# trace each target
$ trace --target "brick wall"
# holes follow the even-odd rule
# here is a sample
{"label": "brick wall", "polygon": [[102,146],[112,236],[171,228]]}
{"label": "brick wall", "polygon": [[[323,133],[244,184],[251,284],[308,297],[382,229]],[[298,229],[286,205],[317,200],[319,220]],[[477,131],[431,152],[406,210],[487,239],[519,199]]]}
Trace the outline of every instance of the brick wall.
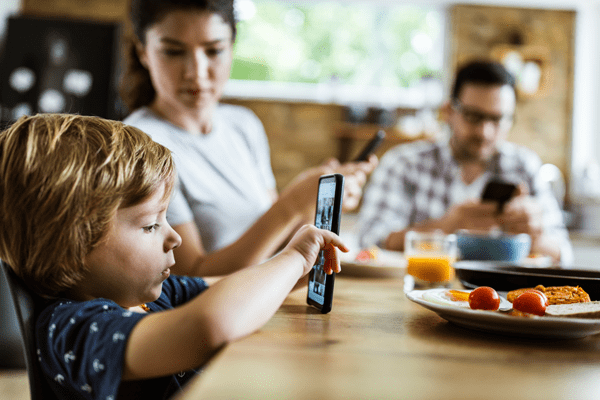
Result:
{"label": "brick wall", "polygon": [[272,165],[278,187],[280,191],[286,185],[298,174],[305,169],[318,164],[330,157],[336,157],[338,153],[338,143],[335,137],[335,130],[338,123],[344,118],[344,107],[337,105],[287,102],[282,101],[240,100],[226,99],[227,103],[242,105],[252,110],[259,118],[263,124],[270,143]]}

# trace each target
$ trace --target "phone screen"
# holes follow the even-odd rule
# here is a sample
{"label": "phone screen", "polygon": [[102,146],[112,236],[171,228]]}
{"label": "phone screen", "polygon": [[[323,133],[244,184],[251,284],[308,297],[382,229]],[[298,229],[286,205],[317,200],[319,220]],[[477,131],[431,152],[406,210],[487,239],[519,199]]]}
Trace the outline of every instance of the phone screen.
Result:
{"label": "phone screen", "polygon": [[[319,186],[315,219],[315,226],[321,229],[325,229],[339,234],[341,211],[341,200],[343,184],[343,177],[338,174],[321,177]],[[334,275],[327,275],[323,269],[325,260],[322,250],[318,256],[315,264],[309,274],[308,291],[307,302],[321,309],[322,312],[328,312],[331,308]]]}

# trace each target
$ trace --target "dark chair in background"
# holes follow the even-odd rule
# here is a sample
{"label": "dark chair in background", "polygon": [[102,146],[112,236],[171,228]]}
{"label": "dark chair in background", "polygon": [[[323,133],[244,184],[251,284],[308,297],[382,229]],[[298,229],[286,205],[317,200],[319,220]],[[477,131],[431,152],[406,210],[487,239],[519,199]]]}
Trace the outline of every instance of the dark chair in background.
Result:
{"label": "dark chair in background", "polygon": [[0,369],[19,369],[21,370],[26,368],[21,341],[21,334],[18,325],[16,313],[10,293],[9,288],[4,276],[0,271]]}
{"label": "dark chair in background", "polygon": [[40,299],[29,291],[23,283],[6,263],[0,260],[0,267],[6,279],[12,299],[16,313],[19,327],[21,333],[26,365],[27,369],[32,400],[56,400],[53,392],[45,378],[37,359],[35,338],[34,334],[35,330],[35,319],[36,305],[39,305]]}

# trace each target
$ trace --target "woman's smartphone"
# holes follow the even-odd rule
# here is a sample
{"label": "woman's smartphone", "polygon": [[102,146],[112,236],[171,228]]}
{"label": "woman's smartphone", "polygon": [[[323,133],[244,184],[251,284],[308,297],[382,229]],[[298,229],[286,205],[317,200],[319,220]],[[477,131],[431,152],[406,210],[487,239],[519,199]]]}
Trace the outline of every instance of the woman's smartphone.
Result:
{"label": "woman's smartphone", "polygon": [[375,151],[382,143],[386,136],[386,132],[383,130],[379,130],[367,144],[360,153],[354,160],[354,162],[360,162],[367,161],[370,155],[375,152]]}
{"label": "woman's smartphone", "polygon": [[[321,229],[325,229],[333,232],[339,235],[341,220],[342,200],[343,196],[344,178],[342,174],[321,175],[319,182],[315,220],[315,226]],[[325,258],[322,250],[318,256],[315,264],[309,274],[307,301],[308,304],[317,308],[323,313],[328,313],[332,308],[332,304],[335,274],[327,275],[324,269]]]}
{"label": "woman's smartphone", "polygon": [[495,179],[488,181],[485,187],[482,196],[482,201],[493,201],[497,202],[498,206],[498,212],[501,213],[505,204],[515,195],[517,188],[516,184]]}

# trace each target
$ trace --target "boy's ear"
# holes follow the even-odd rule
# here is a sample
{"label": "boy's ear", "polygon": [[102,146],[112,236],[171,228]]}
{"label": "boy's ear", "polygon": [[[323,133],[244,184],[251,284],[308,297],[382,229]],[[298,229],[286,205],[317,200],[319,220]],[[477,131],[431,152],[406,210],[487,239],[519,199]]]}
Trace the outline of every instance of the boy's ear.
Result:
{"label": "boy's ear", "polygon": [[446,101],[440,106],[439,111],[439,119],[440,119],[446,123],[448,123],[453,110],[451,106],[451,102],[450,101]]}
{"label": "boy's ear", "polygon": [[135,50],[139,60],[143,67],[148,70],[147,55],[146,57],[145,47],[140,41],[136,40],[135,43]]}

